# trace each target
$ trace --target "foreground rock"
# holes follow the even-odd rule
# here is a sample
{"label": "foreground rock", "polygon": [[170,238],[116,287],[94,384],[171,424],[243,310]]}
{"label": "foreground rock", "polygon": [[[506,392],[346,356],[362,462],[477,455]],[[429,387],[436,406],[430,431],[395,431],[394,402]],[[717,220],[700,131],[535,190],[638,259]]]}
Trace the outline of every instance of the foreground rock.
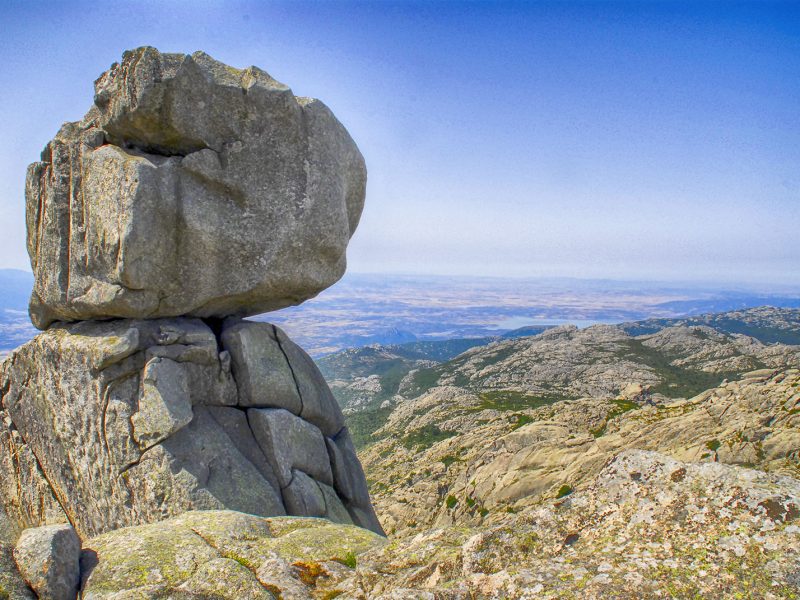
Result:
{"label": "foreground rock", "polygon": [[321,519],[276,518],[266,519],[229,511],[196,511],[156,524],[122,529],[85,541],[82,561],[83,573],[82,600],[99,600],[123,598],[208,598],[237,600],[283,598],[287,600],[317,597],[331,598],[345,594],[353,598],[358,590],[353,574],[359,558],[365,551],[386,544],[384,539],[361,528],[333,524]]}
{"label": "foreground rock", "polygon": [[22,575],[40,600],[74,600],[78,592],[80,579],[80,564],[81,542],[71,525],[52,525],[25,530],[18,540],[13,553],[14,559]]}
{"label": "foreground rock", "polygon": [[131,318],[249,315],[300,303],[336,282],[344,274],[346,246],[358,223],[364,200],[366,173],[363,158],[347,132],[323,103],[311,98],[296,98],[289,88],[254,66],[241,71],[218,62],[205,54],[162,54],[151,47],[128,52],[95,82],[95,103],[81,122],[66,123],[42,153],[42,160],[29,166],[26,188],[28,249],[36,280],[30,306],[33,323],[43,329],[52,322],[114,317]]}
{"label": "foreground rock", "polygon": [[583,599],[628,598],[755,598],[775,600],[798,597],[800,582],[800,480],[717,463],[685,463],[652,452],[629,450],[614,458],[585,489],[517,514],[506,513],[500,523],[484,528],[449,527],[430,530],[367,553],[359,563],[359,577],[367,598],[426,598],[435,599],[500,598],[568,598]]}
{"label": "foreground rock", "polygon": [[83,539],[124,526],[154,522],[195,509],[230,509],[261,516],[292,515],[326,517],[338,523],[352,523],[383,533],[370,503],[366,483],[339,408],[310,358],[275,326],[232,319],[214,324],[219,336],[199,318],[94,322],[54,326],[17,350],[0,366],[0,499],[14,530],[70,520]]}
{"label": "foreground rock", "polygon": [[685,463],[653,452],[629,450],[612,459],[584,489],[517,514],[505,513],[502,521],[485,528],[447,527],[424,531],[413,537],[388,542],[365,530],[316,519],[277,518],[265,519],[226,511],[192,512],[161,523],[117,530],[87,541],[82,555],[83,600],[166,597],[177,598],[283,598],[288,600],[318,598],[368,599],[413,598],[432,599],[505,598],[761,598],[774,600],[796,596],[800,582],[800,480],[717,463]]}

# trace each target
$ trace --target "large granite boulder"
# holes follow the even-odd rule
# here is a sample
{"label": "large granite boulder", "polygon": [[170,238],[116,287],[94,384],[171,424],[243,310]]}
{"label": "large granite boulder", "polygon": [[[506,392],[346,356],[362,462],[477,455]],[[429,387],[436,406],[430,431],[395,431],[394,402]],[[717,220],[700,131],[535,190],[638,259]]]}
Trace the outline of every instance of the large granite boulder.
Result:
{"label": "large granite boulder", "polygon": [[36,282],[30,304],[31,319],[40,330],[55,321],[124,318],[246,316],[301,303],[337,281],[345,271],[345,249],[358,223],[364,200],[366,175],[364,160],[349,134],[321,101],[295,97],[289,88],[254,66],[240,71],[199,52],[192,55],[163,54],[147,46],[127,53],[95,82],[95,103],[81,122],[66,123],[28,171],[26,188],[28,249]]}
{"label": "large granite boulder", "polygon": [[83,539],[125,526],[149,523],[196,509],[230,509],[262,516],[290,515],[324,517],[339,523],[352,523],[382,533],[368,496],[365,479],[340,410],[312,360],[279,329],[269,324],[230,319],[206,323],[198,318],[95,321],[55,325],[10,355],[0,368],[0,502],[16,530],[69,520]]}

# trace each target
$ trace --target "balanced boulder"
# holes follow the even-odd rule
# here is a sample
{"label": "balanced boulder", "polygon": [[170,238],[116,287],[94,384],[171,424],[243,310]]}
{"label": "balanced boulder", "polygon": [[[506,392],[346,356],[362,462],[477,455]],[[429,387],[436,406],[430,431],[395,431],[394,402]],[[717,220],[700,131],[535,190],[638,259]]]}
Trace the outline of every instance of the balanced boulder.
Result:
{"label": "balanced boulder", "polygon": [[[66,597],[76,591],[76,556],[82,540],[124,528],[161,522],[189,511],[227,510],[262,517],[315,517],[384,534],[369,499],[366,482],[340,408],[313,360],[278,327],[242,317],[303,302],[337,281],[345,270],[345,252],[363,208],[366,174],[363,158],[346,130],[320,101],[295,97],[290,89],[255,67],[238,71],[203,54],[163,54],[148,46],[128,53],[95,82],[95,103],[81,122],[66,123],[29,170],[26,187],[28,248],[35,277],[30,304],[31,319],[43,332],[0,362],[0,549],[7,558],[9,542],[27,530],[15,555],[24,578],[43,597]],[[238,593],[249,598],[255,584],[236,561],[213,553],[205,576],[184,584],[214,595],[217,568],[245,575]],[[64,577],[46,555],[71,531],[69,577]],[[16,571],[0,564],[5,582],[20,583]]]}
{"label": "balanced boulder", "polygon": [[363,157],[345,129],[320,100],[295,97],[289,88],[254,66],[240,71],[203,54],[163,54],[147,46],[127,53],[95,82],[95,103],[81,122],[66,123],[28,171],[26,189],[28,250],[36,280],[29,309],[34,325],[42,329],[57,321],[122,318],[245,316],[298,304],[335,283],[345,273],[345,249],[358,223],[364,202],[366,171]]}

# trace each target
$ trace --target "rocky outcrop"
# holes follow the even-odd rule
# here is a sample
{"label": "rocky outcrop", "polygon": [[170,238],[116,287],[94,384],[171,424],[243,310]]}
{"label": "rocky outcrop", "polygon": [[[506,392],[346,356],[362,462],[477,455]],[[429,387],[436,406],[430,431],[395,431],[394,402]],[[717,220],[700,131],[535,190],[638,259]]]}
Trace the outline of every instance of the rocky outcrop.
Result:
{"label": "rocky outcrop", "polygon": [[0,542],[0,598],[11,600],[34,600],[36,596],[24,581],[17,569],[12,557],[11,549]]}
{"label": "rocky outcrop", "polygon": [[218,333],[200,319],[94,321],[54,326],[14,352],[0,367],[0,408],[6,424],[0,455],[0,480],[4,482],[3,505],[18,530],[54,521],[70,521],[83,538],[127,526],[158,521],[191,509],[230,509],[262,516],[290,515],[326,517],[340,523],[352,523],[383,533],[371,506],[363,474],[339,409],[312,360],[275,326],[233,319],[213,324]]}
{"label": "rocky outcrop", "polygon": [[346,130],[320,100],[295,97],[289,88],[254,66],[240,71],[204,55],[163,54],[151,47],[128,52],[95,82],[95,103],[81,122],[66,123],[28,171],[26,188],[28,249],[36,281],[29,309],[35,326],[43,329],[53,322],[109,318],[151,318],[181,316],[246,316],[299,303],[335,283],[345,271],[345,248],[359,221],[364,199],[366,174],[363,158]]}
{"label": "rocky outcrop", "polygon": [[48,329],[0,363],[0,497],[6,541],[31,528],[69,522],[83,539],[123,527],[155,522],[192,510],[230,509],[261,516],[293,515],[325,518],[383,533],[369,500],[365,478],[338,405],[312,359],[279,329],[267,323],[241,321],[243,316],[300,303],[336,282],[345,270],[345,251],[363,208],[366,174],[363,158],[347,132],[321,101],[298,97],[259,68],[234,69],[203,54],[164,54],[148,46],[127,53],[95,82],[94,105],[80,122],[66,123],[29,170],[26,187],[28,248],[35,279],[29,312],[36,327]]}
{"label": "rocky outcrop", "polygon": [[356,597],[359,588],[353,575],[360,557],[365,551],[385,545],[385,541],[375,534],[353,526],[335,525],[323,520],[283,518],[266,519],[229,511],[196,511],[156,524],[120,529],[86,541],[82,555],[83,581],[81,588],[83,600],[110,600],[120,598],[213,598],[225,600],[284,598],[288,599],[333,598],[347,593],[347,597]]}
{"label": "rocky outcrop", "polygon": [[628,450],[612,458],[584,489],[519,514],[505,512],[498,523],[478,528],[461,526],[428,530],[390,543],[365,530],[320,520],[282,517],[267,519],[226,511],[194,511],[161,523],[121,529],[85,541],[82,556],[82,599],[89,600],[128,598],[282,598],[294,600],[333,597],[384,600],[406,598],[458,600],[469,598],[733,598],[742,597],[775,600],[796,596],[800,561],[800,483],[795,479],[717,463],[686,463],[653,452]]}

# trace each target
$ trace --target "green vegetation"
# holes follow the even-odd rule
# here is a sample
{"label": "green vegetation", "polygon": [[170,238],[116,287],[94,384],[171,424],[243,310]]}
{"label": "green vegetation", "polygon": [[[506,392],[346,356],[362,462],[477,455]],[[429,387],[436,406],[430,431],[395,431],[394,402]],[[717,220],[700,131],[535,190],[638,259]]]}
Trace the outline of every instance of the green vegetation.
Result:
{"label": "green vegetation", "polygon": [[445,503],[448,509],[452,509],[458,504],[458,500],[452,495],[449,495],[446,499]]}
{"label": "green vegetation", "polygon": [[635,336],[655,333],[665,328],[677,325],[696,326],[708,326],[724,334],[743,334],[754,338],[766,344],[779,343],[794,345],[800,344],[800,324],[795,316],[791,316],[784,312],[782,319],[774,323],[759,317],[752,317],[747,320],[719,314],[702,315],[695,317],[671,319],[653,319],[625,324],[622,328],[630,335]]}
{"label": "green vegetation", "polygon": [[556,495],[556,500],[567,496],[573,493],[573,488],[569,485],[565,484],[560,487]]}
{"label": "green vegetation", "polygon": [[343,558],[335,559],[338,562],[352,569],[355,569],[357,565],[357,557],[354,551],[348,551]]}
{"label": "green vegetation", "polygon": [[501,411],[514,411],[526,409],[534,409],[549,405],[559,401],[567,399],[563,396],[539,396],[514,390],[492,390],[479,393],[479,397],[482,402],[473,410],[484,410],[491,409]]}
{"label": "green vegetation", "polygon": [[727,317],[721,316],[714,319],[712,326],[716,329],[729,333],[737,333],[747,335],[767,344],[778,343],[793,345],[800,345],[800,325],[794,329],[785,329],[757,323],[749,323]]}
{"label": "green vegetation", "polygon": [[375,431],[384,425],[392,409],[390,407],[384,408],[377,408],[366,410],[354,413],[346,416],[346,423],[356,448],[360,449],[367,446],[372,443],[378,440],[371,436]]}
{"label": "green vegetation", "polygon": [[417,370],[412,376],[411,386],[409,391],[411,396],[419,395],[436,386],[441,375],[442,369],[440,366],[430,368]]}
{"label": "green vegetation", "polygon": [[388,346],[387,349],[401,356],[411,359],[422,359],[433,360],[442,362],[450,360],[473,347],[488,344],[494,339],[486,336],[481,338],[463,338],[439,341],[411,342],[403,344]]}
{"label": "green vegetation", "polygon": [[619,398],[612,400],[612,403],[616,405],[616,408],[610,413],[609,417],[614,417],[629,411],[632,410],[639,409],[640,405],[635,402],[625,399]]}
{"label": "green vegetation", "polygon": [[417,447],[419,451],[426,449],[440,441],[454,436],[458,433],[454,431],[443,431],[433,424],[429,424],[411,432],[402,439],[402,443],[406,448],[411,449]]}
{"label": "green vegetation", "polygon": [[529,415],[519,413],[512,416],[512,420],[513,424],[511,430],[513,431],[529,423],[534,422],[534,418]]}
{"label": "green vegetation", "polygon": [[449,468],[453,463],[461,461],[460,460],[460,459],[453,455],[446,455],[440,460],[444,465],[444,466]]}
{"label": "green vegetation", "polygon": [[222,551],[221,554],[224,558],[227,558],[233,560],[249,570],[253,570],[257,568],[257,565],[255,565],[250,561],[243,557],[233,552],[229,551]]}
{"label": "green vegetation", "polygon": [[[733,379],[738,376],[739,372],[711,373],[672,365],[671,363],[674,357],[666,356],[655,349],[645,346],[641,340],[632,339],[626,341],[628,348],[618,353],[619,357],[650,366],[663,381],[652,388],[652,393],[660,393],[672,398],[683,397],[689,398],[720,384],[722,380],[728,378]],[[752,368],[759,368],[764,365],[757,365]]]}
{"label": "green vegetation", "polygon": [[401,380],[406,376],[410,369],[408,365],[404,363],[397,364],[392,364],[392,366],[381,374],[379,379],[381,388],[381,397],[389,397],[397,393]]}
{"label": "green vegetation", "polygon": [[705,445],[705,447],[713,452],[715,452],[720,448],[721,444],[718,439],[716,439],[708,441]]}
{"label": "green vegetation", "polygon": [[631,410],[639,409],[640,405],[632,401],[620,398],[611,401],[615,406],[606,416],[605,420],[598,427],[589,430],[592,435],[596,438],[602,437],[606,432],[609,422],[614,418]]}

